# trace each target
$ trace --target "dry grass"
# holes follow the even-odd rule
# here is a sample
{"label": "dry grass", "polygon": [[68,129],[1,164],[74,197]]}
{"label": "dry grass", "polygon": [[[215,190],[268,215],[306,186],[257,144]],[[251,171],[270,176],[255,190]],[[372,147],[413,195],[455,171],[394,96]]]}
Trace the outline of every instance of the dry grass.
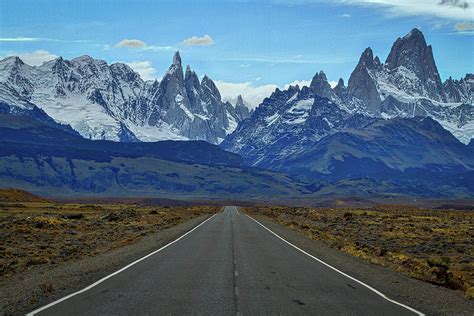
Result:
{"label": "dry grass", "polygon": [[4,189],[0,189],[0,202],[5,202],[9,203],[14,202],[47,202],[49,201],[45,199],[35,195],[23,190],[14,188],[2,188]]}
{"label": "dry grass", "polygon": [[415,278],[446,287],[464,291],[466,297],[474,298],[474,212],[470,211],[436,210],[420,209],[412,207],[394,206],[378,206],[367,210],[351,209],[322,209],[279,207],[260,207],[246,208],[245,211],[252,214],[265,216],[275,220],[281,224],[304,234],[313,239],[324,241],[332,247],[379,265],[391,268]]}
{"label": "dry grass", "polygon": [[[145,206],[133,205],[63,204],[44,202],[2,202],[0,206],[0,279],[5,280],[16,274],[38,265],[54,265],[67,261],[80,259],[87,256],[94,256],[112,249],[136,242],[143,236],[178,224],[200,215],[214,213],[220,210],[218,206],[171,207]],[[53,291],[50,285],[44,284],[41,288],[45,293]]]}

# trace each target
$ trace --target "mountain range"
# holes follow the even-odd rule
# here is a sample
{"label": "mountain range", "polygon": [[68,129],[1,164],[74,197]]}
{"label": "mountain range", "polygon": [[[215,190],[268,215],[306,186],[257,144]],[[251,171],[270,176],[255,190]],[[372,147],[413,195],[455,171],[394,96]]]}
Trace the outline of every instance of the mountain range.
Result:
{"label": "mountain range", "polygon": [[67,60],[60,58],[35,66],[29,66],[16,57],[9,57],[0,62],[0,184],[11,184],[40,193],[83,194],[157,194],[191,196],[307,198],[335,195],[404,195],[430,197],[474,197],[474,75],[468,74],[462,79],[441,81],[431,49],[417,28],[403,37],[396,39],[384,64],[368,47],[363,53],[346,86],[341,78],[333,89],[322,71],[316,73],[309,86],[292,86],[284,90],[277,89],[251,112],[240,95],[233,104],[223,101],[215,83],[206,75],[201,80],[188,65],[184,71],[179,53],[175,54],[172,64],[161,81],[144,81],[128,66],[122,63],[111,64],[85,56]]}
{"label": "mountain range", "polygon": [[178,198],[231,198],[238,196],[261,198],[272,196],[297,196],[302,193],[310,193],[304,183],[296,181],[284,174],[245,166],[240,156],[223,150],[218,146],[202,141],[164,141],[149,143],[139,142],[129,143],[86,139],[80,136],[43,123],[33,118],[20,115],[0,114],[0,186],[20,188],[43,195],[63,196],[80,195],[161,197]]}
{"label": "mountain range", "polygon": [[[181,57],[177,51],[171,65],[161,81],[145,81],[125,63],[110,64],[85,55],[68,61],[60,57],[36,67],[23,63],[19,57],[8,57],[0,61],[0,111],[5,112],[17,112],[39,108],[58,123],[69,125],[86,138],[120,141],[203,140],[217,144],[236,129],[237,125],[251,114],[240,96],[233,105],[229,102],[224,102],[214,82],[206,74],[201,80],[188,64],[183,72]],[[421,31],[414,29],[405,36],[396,40],[385,62],[374,56],[371,47],[365,49],[346,86],[341,78],[336,87],[331,88],[323,71],[316,74],[311,81],[310,87],[316,95],[327,98],[349,113],[381,118],[428,116],[438,121],[446,129],[467,145],[474,136],[474,74],[469,74],[458,80],[450,78],[442,83],[433,55],[432,47],[427,44]]]}
{"label": "mountain range", "polygon": [[281,203],[305,203],[323,198],[346,197],[356,196],[387,201],[408,196],[437,198],[458,197],[468,197],[473,195],[474,189],[468,180],[472,173],[460,172],[441,179],[438,172],[435,177],[414,178],[403,182],[394,181],[399,174],[392,173],[393,177],[376,178],[369,172],[364,176],[345,173],[348,177],[340,176],[341,180],[334,180],[323,176],[316,180],[308,181],[305,177],[290,176],[285,173],[247,166],[239,155],[224,151],[218,146],[202,141],[163,141],[150,143],[140,142],[118,142],[86,139],[77,134],[39,121],[34,118],[22,115],[0,114],[0,186],[21,188],[44,196],[107,196],[162,197],[174,199],[230,199],[264,201],[277,201]]}
{"label": "mountain range", "polygon": [[174,55],[172,64],[160,82],[156,81],[145,81],[125,63],[114,63],[109,65],[104,61],[87,56],[66,60],[60,57],[37,66],[30,66],[17,57],[8,57],[0,61],[0,111],[6,113],[22,113],[41,110],[48,116],[58,123],[68,125],[85,138],[130,142],[137,141],[180,140],[203,140],[216,144],[222,141],[228,133],[234,130],[240,121],[249,116],[249,110],[241,100],[234,105],[228,102],[223,102],[215,83],[206,75],[200,80],[195,72],[188,66],[184,73],[179,52]]}
{"label": "mountain range", "polygon": [[431,46],[427,46],[421,31],[414,29],[404,37],[396,40],[385,63],[381,63],[378,57],[374,57],[370,47],[365,50],[346,87],[341,79],[336,87],[331,88],[323,71],[314,76],[309,87],[291,86],[283,91],[278,89],[261,103],[251,117],[243,121],[234,132],[227,137],[221,145],[224,149],[240,154],[249,165],[281,171],[314,179],[338,180],[346,178],[368,177],[396,180],[400,183],[416,174],[415,179],[421,181],[423,172],[427,177],[441,171],[450,177],[456,174],[471,173],[474,167],[472,147],[466,145],[473,137],[474,116],[473,93],[474,86],[473,75],[469,74],[463,79],[456,81],[449,79],[442,84],[433,58]]}

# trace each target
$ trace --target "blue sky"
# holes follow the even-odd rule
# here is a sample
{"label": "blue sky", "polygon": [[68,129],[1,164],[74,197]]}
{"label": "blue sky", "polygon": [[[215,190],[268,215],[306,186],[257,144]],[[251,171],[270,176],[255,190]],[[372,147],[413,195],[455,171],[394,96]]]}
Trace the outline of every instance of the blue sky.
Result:
{"label": "blue sky", "polygon": [[324,70],[329,80],[336,81],[341,76],[346,82],[364,49],[369,46],[384,61],[394,40],[416,27],[422,30],[429,44],[433,45],[436,62],[443,79],[451,76],[458,78],[474,70],[474,0],[335,0],[211,1],[127,1],[12,1],[0,0],[0,56],[19,55],[27,62],[36,64],[59,55],[68,59],[85,54],[111,62],[120,61],[128,63],[146,78],[161,78],[170,64],[174,50],[180,50],[184,64],[189,64],[200,76],[207,74],[217,82],[224,95],[232,97],[241,92],[252,102],[256,102],[276,87],[297,81],[309,81],[318,70]]}

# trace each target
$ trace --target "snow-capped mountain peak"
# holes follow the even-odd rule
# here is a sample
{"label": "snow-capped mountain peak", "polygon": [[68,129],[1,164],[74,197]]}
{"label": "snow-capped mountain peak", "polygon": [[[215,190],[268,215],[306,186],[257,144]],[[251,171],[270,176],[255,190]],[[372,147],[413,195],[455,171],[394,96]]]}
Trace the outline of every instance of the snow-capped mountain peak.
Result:
{"label": "snow-capped mountain peak", "polygon": [[350,77],[347,90],[338,88],[333,90],[340,99],[332,98],[344,109],[352,113],[361,113],[367,115],[387,118],[400,117],[411,117],[416,115],[429,116],[439,121],[443,127],[447,129],[462,141],[467,143],[474,136],[473,87],[466,78],[459,80],[447,80],[443,85],[435,63],[431,46],[427,45],[426,41],[421,31],[414,28],[409,34],[396,40],[392,47],[385,64],[381,64],[378,58],[373,56],[373,51],[369,47],[363,52],[359,61]]}
{"label": "snow-capped mountain peak", "polygon": [[[336,86],[332,90],[323,71],[319,71],[313,78],[310,87],[291,87],[283,91],[277,89],[259,105],[250,118],[241,122],[237,129],[225,139],[222,145],[225,149],[241,154],[248,163],[262,167],[285,166],[288,157],[306,157],[304,153],[311,152],[313,156],[325,154],[311,150],[326,139],[338,134],[334,144],[338,149],[338,137],[344,138],[345,132],[364,135],[364,128],[374,122],[382,126],[394,126],[403,121],[397,118],[425,117],[423,130],[439,129],[439,124],[433,124],[434,119],[465,144],[474,138],[474,108],[473,103],[474,77],[471,73],[461,80],[448,79],[442,86],[434,60],[431,47],[427,45],[423,35],[419,30],[415,29],[404,37],[397,39],[393,46],[385,64],[381,63],[370,47],[365,49],[349,79],[348,87],[341,78]],[[306,173],[308,166],[304,167],[306,160],[295,160]],[[347,139],[348,143],[357,147],[362,144],[352,143],[353,139]],[[385,120],[396,120],[395,124],[385,124]],[[345,157],[335,157],[337,162]]]}
{"label": "snow-capped mountain peak", "polygon": [[184,76],[181,57],[176,51],[171,65],[161,81],[146,82],[125,63],[114,63],[109,65],[104,61],[86,55],[67,60],[60,57],[37,66],[30,66],[24,63],[17,57],[9,57],[0,61],[0,102],[5,111],[15,112],[15,108],[29,109],[40,108],[59,123],[68,124],[86,138],[131,141],[139,140],[152,141],[170,139],[202,139],[216,144],[230,133],[243,118],[236,114],[228,111],[214,82],[207,76],[200,82],[195,72],[188,66]]}

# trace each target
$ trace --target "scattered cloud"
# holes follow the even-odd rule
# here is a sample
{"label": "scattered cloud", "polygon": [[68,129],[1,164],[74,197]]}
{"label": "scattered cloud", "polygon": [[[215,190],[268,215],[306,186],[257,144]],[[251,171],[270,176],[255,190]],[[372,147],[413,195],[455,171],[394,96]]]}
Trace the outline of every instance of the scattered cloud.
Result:
{"label": "scattered cloud", "polygon": [[353,16],[351,14],[343,13],[345,14],[341,14],[340,17],[345,18],[350,18]]}
{"label": "scattered cloud", "polygon": [[73,43],[77,43],[90,42],[87,40],[65,40],[48,38],[30,37],[2,37],[1,39],[0,37],[0,42],[41,42],[39,41],[48,42],[62,42],[66,43],[68,42]]}
{"label": "scattered cloud", "polygon": [[[371,7],[377,7],[385,11],[385,13],[391,16],[424,16],[441,18],[453,20],[472,20],[474,16],[474,0],[390,0],[335,0],[330,3],[338,3],[342,5],[349,5]],[[275,3],[291,5],[302,5],[326,2],[330,2],[323,0],[274,0]]]}
{"label": "scattered cloud", "polygon": [[[225,101],[232,101],[236,99],[238,95],[242,95],[244,100],[250,108],[256,108],[265,98],[270,96],[274,92],[276,88],[284,89],[288,89],[290,85],[293,86],[297,85],[301,88],[305,86],[309,87],[311,80],[296,80],[290,83],[286,84],[282,87],[275,84],[269,84],[257,86],[253,86],[251,82],[235,83],[225,82],[220,80],[214,81]],[[337,85],[337,81],[329,81],[332,88]]]}
{"label": "scattered cloud", "polygon": [[433,24],[431,28],[433,30],[439,30],[445,28],[447,26],[446,23],[436,22],[438,23]]}
{"label": "scattered cloud", "polygon": [[385,10],[389,15],[402,16],[425,16],[449,19],[454,20],[471,20],[474,15],[472,6],[468,4],[473,0],[466,1],[456,0],[419,0],[415,1],[411,0],[336,0],[345,4],[368,6],[378,6]]}
{"label": "scattered cloud", "polygon": [[189,46],[207,46],[215,44],[211,36],[207,34],[201,37],[193,36],[184,40],[182,43],[183,44]]}
{"label": "scattered cloud", "polygon": [[338,82],[333,80],[329,80],[328,83],[330,84],[331,88],[333,88],[337,86]]}
{"label": "scattered cloud", "polygon": [[166,51],[175,50],[176,48],[172,46],[155,46],[151,45],[146,47],[145,50],[160,51]]}
{"label": "scattered cloud", "polygon": [[463,23],[458,23],[455,25],[455,29],[460,32],[465,32],[472,31],[470,32],[474,31],[474,23],[470,22],[461,22]]}
{"label": "scattered cloud", "polygon": [[135,71],[140,74],[141,78],[144,80],[152,80],[156,79],[156,71],[151,62],[149,61],[137,61],[133,62],[125,63],[129,66]]}
{"label": "scattered cloud", "polygon": [[0,38],[0,42],[29,42],[38,41],[45,40],[41,38],[23,37],[3,37],[5,38]]}
{"label": "scattered cloud", "polygon": [[[149,45],[144,42],[144,41],[136,39],[124,39],[115,45],[115,47],[120,48],[129,48],[146,50],[157,51],[167,51],[175,49],[173,46],[163,46]],[[107,45],[106,45],[107,49],[111,47]]]}
{"label": "scattered cloud", "polygon": [[238,95],[242,95],[245,101],[246,101],[250,108],[255,108],[262,102],[264,98],[268,97],[278,86],[274,84],[263,85],[254,87],[252,86],[252,82],[237,83],[233,83],[217,80],[215,82],[224,100],[234,100]]}
{"label": "scattered cloud", "polygon": [[36,50],[36,51],[29,53],[8,54],[10,55],[8,56],[18,56],[21,60],[27,64],[34,66],[38,66],[47,61],[52,60],[60,56],[58,56],[47,51],[43,50]]}
{"label": "scattered cloud", "polygon": [[122,48],[124,47],[129,48],[143,49],[148,47],[148,46],[144,41],[136,39],[124,39],[115,45],[115,47]]}
{"label": "scattered cloud", "polygon": [[288,89],[290,87],[288,86],[293,86],[298,85],[301,89],[304,86],[310,87],[309,86],[311,82],[310,80],[296,80],[292,82],[285,85],[284,84],[284,89]]}
{"label": "scattered cloud", "polygon": [[354,58],[338,57],[318,57],[311,59],[306,59],[301,57],[301,55],[290,57],[254,57],[233,57],[225,59],[225,61],[248,62],[254,62],[274,64],[333,64],[348,63],[356,61]]}
{"label": "scattered cloud", "polygon": [[448,6],[457,7],[463,9],[468,9],[470,5],[469,5],[468,1],[464,0],[441,0],[439,3],[439,5],[444,5]]}

